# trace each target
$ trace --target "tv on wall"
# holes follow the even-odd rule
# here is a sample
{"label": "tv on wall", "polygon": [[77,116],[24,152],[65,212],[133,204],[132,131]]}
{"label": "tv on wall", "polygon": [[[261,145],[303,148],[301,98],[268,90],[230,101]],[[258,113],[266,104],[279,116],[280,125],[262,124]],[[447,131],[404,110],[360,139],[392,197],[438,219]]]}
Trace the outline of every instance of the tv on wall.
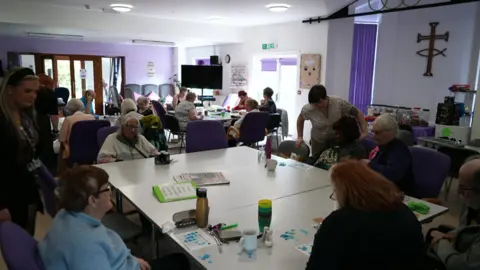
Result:
{"label": "tv on wall", "polygon": [[208,66],[186,65],[181,65],[181,85],[185,87],[191,88],[206,89],[210,89],[221,90],[223,86],[223,70],[222,66]]}

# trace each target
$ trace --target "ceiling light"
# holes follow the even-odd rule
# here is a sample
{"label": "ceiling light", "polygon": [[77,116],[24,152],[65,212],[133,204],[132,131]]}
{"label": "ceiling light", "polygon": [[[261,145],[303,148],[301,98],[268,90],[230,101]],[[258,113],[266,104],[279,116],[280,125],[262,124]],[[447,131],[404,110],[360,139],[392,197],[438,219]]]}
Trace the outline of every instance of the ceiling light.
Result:
{"label": "ceiling light", "polygon": [[270,5],[266,5],[266,9],[267,8],[272,12],[284,12],[288,10],[291,6],[287,4],[268,4]]}
{"label": "ceiling light", "polygon": [[114,10],[118,12],[122,12],[123,13],[131,11],[133,8],[133,6],[132,5],[124,4],[111,4],[110,7]]}
{"label": "ceiling light", "polygon": [[76,35],[62,34],[42,33],[32,32],[28,32],[26,33],[28,37],[44,38],[47,39],[55,39],[74,40],[83,40],[84,37],[81,35]]}
{"label": "ceiling light", "polygon": [[132,40],[132,43],[137,44],[155,45],[164,46],[171,46],[171,47],[175,46],[175,43],[173,42],[160,41],[150,40],[140,40],[134,39],[136,40]]}

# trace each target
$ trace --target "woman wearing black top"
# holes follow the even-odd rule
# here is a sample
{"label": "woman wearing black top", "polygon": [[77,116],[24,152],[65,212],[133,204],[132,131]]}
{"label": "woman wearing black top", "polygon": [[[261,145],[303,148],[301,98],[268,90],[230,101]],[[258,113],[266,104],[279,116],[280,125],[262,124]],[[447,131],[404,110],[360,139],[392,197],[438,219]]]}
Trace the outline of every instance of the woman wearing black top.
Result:
{"label": "woman wearing black top", "polygon": [[35,173],[40,164],[36,156],[36,149],[39,138],[38,131],[36,127],[34,104],[39,86],[38,79],[32,70],[27,68],[16,68],[4,79],[0,88],[0,148],[2,152],[0,156],[0,170],[4,175],[0,181],[0,211],[3,216],[7,216],[15,223],[26,229],[30,234],[34,234],[35,218],[36,212],[41,204],[36,182]]}
{"label": "woman wearing black top", "polygon": [[414,214],[403,202],[403,195],[394,184],[359,161],[346,161],[333,166],[331,170],[331,178],[333,186],[332,200],[336,200],[340,209],[332,212],[323,222],[315,237],[311,255],[307,264],[306,270],[322,269],[335,270],[367,269],[372,270],[415,270],[424,269],[423,265],[426,254],[421,225]]}

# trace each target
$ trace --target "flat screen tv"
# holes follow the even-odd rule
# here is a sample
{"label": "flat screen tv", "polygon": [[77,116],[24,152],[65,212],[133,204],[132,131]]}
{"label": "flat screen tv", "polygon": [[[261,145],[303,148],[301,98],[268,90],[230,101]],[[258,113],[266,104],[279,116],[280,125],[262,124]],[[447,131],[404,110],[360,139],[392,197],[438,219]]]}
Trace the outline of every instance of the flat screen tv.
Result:
{"label": "flat screen tv", "polygon": [[223,85],[223,70],[222,66],[208,66],[186,65],[181,65],[181,85],[185,87],[191,88],[206,89],[213,89],[218,90],[222,89]]}

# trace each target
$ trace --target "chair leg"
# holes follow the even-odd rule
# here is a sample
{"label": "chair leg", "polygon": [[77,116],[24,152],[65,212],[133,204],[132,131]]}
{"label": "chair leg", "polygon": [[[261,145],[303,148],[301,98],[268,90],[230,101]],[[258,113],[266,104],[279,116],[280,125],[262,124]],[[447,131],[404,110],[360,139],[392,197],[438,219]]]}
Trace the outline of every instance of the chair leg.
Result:
{"label": "chair leg", "polygon": [[172,132],[168,131],[169,134],[168,135],[167,144],[170,143],[170,139],[171,133]]}
{"label": "chair leg", "polygon": [[181,155],[182,151],[182,150],[184,142],[184,135],[178,135],[179,139],[181,142],[180,148],[180,152],[179,152]]}

